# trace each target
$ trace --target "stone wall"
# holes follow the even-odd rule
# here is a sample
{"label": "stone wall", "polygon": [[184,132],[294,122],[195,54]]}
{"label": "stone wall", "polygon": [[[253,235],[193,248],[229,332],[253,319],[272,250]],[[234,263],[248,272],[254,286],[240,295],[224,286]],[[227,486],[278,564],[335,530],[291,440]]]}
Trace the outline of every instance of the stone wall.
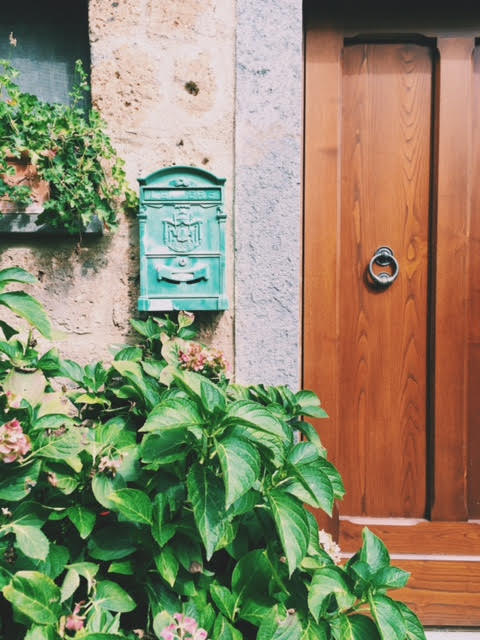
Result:
{"label": "stone wall", "polygon": [[[235,0],[117,0],[89,0],[90,43],[92,66],[92,100],[107,122],[114,145],[125,160],[129,180],[136,188],[136,178],[173,164],[196,165],[227,179],[227,211],[229,215],[229,297],[233,301],[232,239],[234,83],[235,79]],[[133,218],[122,220],[119,231],[114,235],[96,239],[84,239],[80,248],[73,239],[49,240],[40,237],[30,240],[14,241],[2,239],[0,266],[22,266],[38,276],[42,286],[34,291],[48,309],[57,328],[65,332],[67,336],[57,344],[64,356],[84,362],[111,358],[109,346],[133,340],[128,319],[136,314],[139,269],[137,220]],[[223,314],[209,314],[203,321],[205,339],[224,349],[229,359],[233,361],[233,309]]]}

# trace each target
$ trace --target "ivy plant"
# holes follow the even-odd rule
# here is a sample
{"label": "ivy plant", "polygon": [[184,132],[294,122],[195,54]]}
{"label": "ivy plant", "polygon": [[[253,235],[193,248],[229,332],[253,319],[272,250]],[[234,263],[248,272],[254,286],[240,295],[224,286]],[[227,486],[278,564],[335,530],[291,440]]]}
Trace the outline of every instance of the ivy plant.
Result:
{"label": "ivy plant", "polygon": [[123,161],[118,157],[106,132],[106,124],[95,109],[86,110],[84,106],[89,90],[86,73],[80,60],[76,64],[77,82],[72,90],[70,105],[48,103],[31,94],[22,91],[16,81],[18,72],[8,60],[0,60],[0,173],[4,179],[0,180],[0,198],[7,198],[17,204],[21,209],[31,203],[32,189],[26,184],[15,184],[15,180],[8,179],[16,173],[12,158],[31,163],[35,168],[39,178],[49,184],[50,195],[37,222],[72,233],[81,233],[96,216],[106,230],[114,230],[118,224],[117,212],[120,205],[127,209],[136,207],[136,195],[129,187],[126,180]]}
{"label": "ivy plant", "polygon": [[[305,505],[331,514],[335,500],[344,496],[343,483],[313,427],[304,419],[327,417],[316,395],[308,390],[294,393],[286,387],[246,386],[230,383],[223,354],[196,341],[190,314],[180,313],[177,318],[151,318],[131,321],[140,336],[138,344],[123,347],[109,366],[99,362],[84,366],[60,357],[55,349],[39,354],[31,330],[24,337],[15,326],[1,322],[0,364],[0,639],[36,640],[82,639],[89,640],[207,640],[424,640],[424,631],[414,613],[387,593],[406,584],[409,574],[391,565],[389,554],[381,540],[365,528],[361,550],[348,560],[342,558]],[[50,327],[40,304],[7,305],[48,336]],[[0,272],[0,283],[32,283],[32,278],[21,269]]]}

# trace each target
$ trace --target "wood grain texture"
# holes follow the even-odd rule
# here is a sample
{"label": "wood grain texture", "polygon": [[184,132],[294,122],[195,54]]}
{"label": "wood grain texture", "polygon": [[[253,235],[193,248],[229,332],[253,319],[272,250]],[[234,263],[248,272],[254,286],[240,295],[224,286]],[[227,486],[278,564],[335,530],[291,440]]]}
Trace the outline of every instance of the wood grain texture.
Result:
{"label": "wood grain texture", "polygon": [[466,520],[468,516],[467,474],[467,382],[468,286],[469,282],[468,245],[471,199],[472,65],[471,58],[474,45],[474,38],[438,38],[437,45],[439,50],[438,195],[437,215],[435,341],[435,390],[434,501],[431,513],[434,520]]}
{"label": "wood grain texture", "polygon": [[480,626],[480,562],[416,561],[403,561],[395,560],[394,565],[412,573],[407,588],[391,592],[391,596],[405,603],[415,611],[424,625],[444,626]]}
{"label": "wood grain texture", "polygon": [[469,244],[469,284],[468,295],[469,299],[468,320],[468,469],[468,512],[470,518],[480,518],[480,396],[479,390],[480,376],[480,48],[477,44],[474,51],[473,66],[473,114],[472,143],[472,199]]}
{"label": "wood grain texture", "polygon": [[[431,50],[417,45],[389,44],[358,45],[345,47],[343,58],[342,177],[340,311],[340,400],[341,448],[336,458],[348,491],[340,513],[376,516],[425,516],[426,505],[426,365],[428,258],[432,69]],[[372,289],[365,281],[365,270],[376,249],[386,244],[393,249],[400,265],[400,276],[390,288],[380,291]]]}
{"label": "wood grain texture", "polygon": [[368,520],[362,522],[360,518],[352,521],[347,518],[340,520],[340,534],[339,543],[343,552],[354,553],[359,549],[362,543],[362,531],[365,525],[376,535],[380,537],[392,554],[443,555],[468,556],[477,556],[480,562],[480,522],[436,522],[395,519],[379,522]]}
{"label": "wood grain texture", "polygon": [[[342,41],[340,34],[324,30],[308,29],[306,40],[305,192],[304,293],[304,387],[317,391],[329,415],[329,420],[313,421],[331,456],[335,455],[337,435],[336,431],[338,412],[338,333],[337,329],[338,255],[338,199],[340,124],[340,70],[339,63]],[[317,512],[320,526],[331,530],[333,525],[322,512]]]}

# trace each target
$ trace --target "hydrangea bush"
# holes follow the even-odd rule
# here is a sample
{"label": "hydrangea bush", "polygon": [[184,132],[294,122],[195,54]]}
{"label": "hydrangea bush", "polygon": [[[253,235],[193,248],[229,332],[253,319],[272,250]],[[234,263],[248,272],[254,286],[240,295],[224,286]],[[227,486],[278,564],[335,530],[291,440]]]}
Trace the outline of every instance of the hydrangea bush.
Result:
{"label": "hydrangea bush", "polygon": [[[388,590],[404,586],[409,574],[391,566],[387,548],[366,529],[361,550],[347,561],[340,559],[338,547],[318,528],[315,518],[305,505],[331,513],[335,499],[344,496],[343,480],[328,459],[317,433],[304,417],[326,417],[314,392],[292,393],[287,387],[242,386],[231,383],[222,353],[196,342],[190,314],[180,313],[177,320],[154,318],[131,321],[140,336],[138,345],[122,348],[108,367],[99,362],[84,366],[61,358],[55,349],[39,354],[32,329],[24,337],[16,327],[1,321],[0,358],[0,640],[138,640],[376,640],[420,640],[425,637],[418,619],[406,606],[389,598]],[[4,291],[10,282],[33,283],[34,279],[19,268],[0,272],[0,303],[22,316],[48,338],[51,334],[50,325],[39,302],[22,291]]]}

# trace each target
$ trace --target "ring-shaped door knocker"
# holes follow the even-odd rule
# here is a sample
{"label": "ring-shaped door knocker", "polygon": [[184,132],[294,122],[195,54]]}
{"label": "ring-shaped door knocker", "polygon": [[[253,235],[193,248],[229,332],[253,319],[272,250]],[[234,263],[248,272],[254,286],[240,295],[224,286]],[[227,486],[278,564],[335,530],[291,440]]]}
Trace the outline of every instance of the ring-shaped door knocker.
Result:
{"label": "ring-shaped door knocker", "polygon": [[[389,247],[383,246],[378,248],[369,263],[368,270],[369,275],[373,283],[378,287],[387,288],[395,281],[399,273],[399,265],[394,255],[393,250]],[[392,272],[390,273],[383,271],[379,273],[375,273],[373,269],[374,265],[391,268]]]}

